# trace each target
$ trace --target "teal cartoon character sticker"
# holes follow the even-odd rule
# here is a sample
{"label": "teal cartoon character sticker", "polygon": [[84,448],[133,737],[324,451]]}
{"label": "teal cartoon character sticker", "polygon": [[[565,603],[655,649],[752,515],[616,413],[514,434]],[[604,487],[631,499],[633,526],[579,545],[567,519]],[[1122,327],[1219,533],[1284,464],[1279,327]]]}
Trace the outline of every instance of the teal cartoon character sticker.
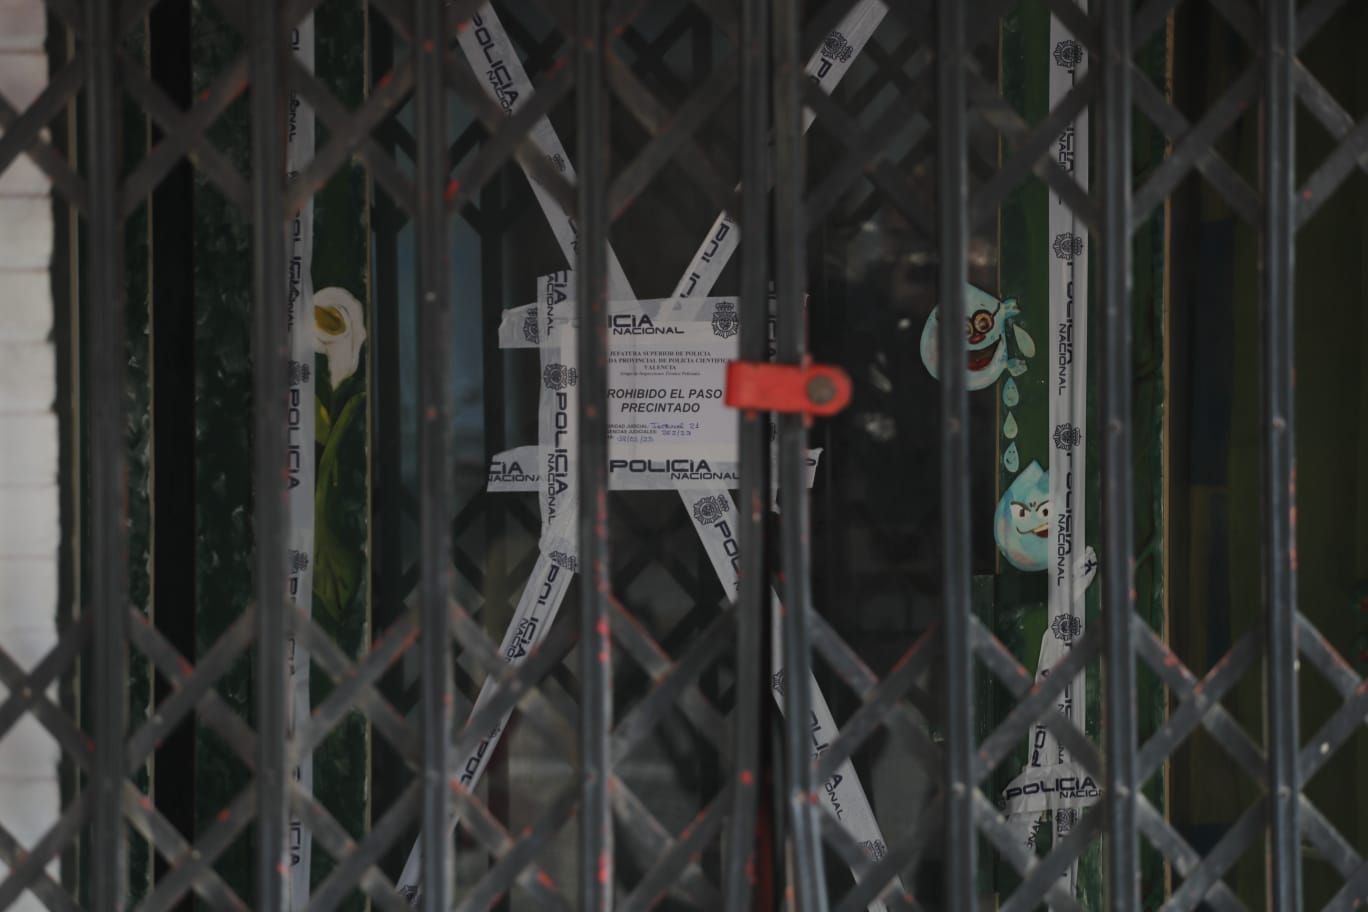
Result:
{"label": "teal cartoon character sticker", "polygon": [[994,525],[995,540],[1001,552],[1015,568],[1026,572],[1041,571],[1047,568],[1050,526],[1049,475],[1033,460],[1022,471],[1003,494],[997,506]]}
{"label": "teal cartoon character sticker", "polygon": [[[1035,347],[1032,338],[1018,322],[1020,313],[1015,299],[999,300],[986,292],[971,285],[966,289],[966,317],[968,390],[979,390],[992,386],[1005,371],[1016,377],[1026,371],[1025,359],[1034,355]],[[920,341],[920,350],[923,362],[930,374],[939,380],[938,321],[938,306],[928,316]]]}

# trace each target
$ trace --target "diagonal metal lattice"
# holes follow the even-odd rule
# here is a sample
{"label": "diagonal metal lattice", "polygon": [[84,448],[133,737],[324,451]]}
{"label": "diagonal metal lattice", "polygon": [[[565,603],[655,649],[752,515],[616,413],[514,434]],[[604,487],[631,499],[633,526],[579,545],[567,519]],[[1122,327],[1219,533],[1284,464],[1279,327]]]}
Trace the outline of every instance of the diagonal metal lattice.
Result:
{"label": "diagonal metal lattice", "polygon": [[[454,47],[484,5],[476,0],[373,1],[402,50],[354,110],[285,52],[287,33],[319,2],[220,4],[222,15],[250,44],[183,110],[120,47],[156,1],[48,0],[54,19],[75,38],[75,51],[23,111],[0,98],[0,172],[25,155],[84,222],[88,280],[114,290],[88,329],[107,341],[92,364],[91,448],[122,454],[123,329],[122,225],[184,160],[253,223],[258,393],[271,390],[285,367],[269,345],[284,272],[279,241],[286,219],[347,164],[359,163],[415,232],[420,349],[419,561],[404,574],[401,598],[417,597],[360,657],[350,657],[308,616],[283,611],[278,506],[260,500],[256,602],[191,662],[127,603],[122,456],[112,456],[91,474],[91,605],[30,672],[0,649],[0,734],[33,717],[86,784],[43,838],[27,850],[0,825],[0,907],[29,891],[51,909],[79,907],[47,866],[86,830],[110,849],[89,862],[94,908],[118,908],[127,890],[126,832],[131,825],[169,866],[138,908],[172,909],[191,891],[212,908],[281,908],[278,868],[286,813],[293,808],[337,864],[313,897],[328,909],[361,892],[381,909],[408,909],[383,861],[420,824],[425,847],[424,906],[485,909],[516,889],[542,908],[653,909],[665,898],[703,908],[738,902],[756,800],[754,704],[770,696],[738,672],[723,693],[703,680],[719,669],[763,664],[758,619],[771,609],[762,556],[747,566],[740,599],[726,607],[705,572],[661,543],[690,529],[679,512],[662,525],[590,476],[603,505],[636,541],[609,557],[605,530],[589,550],[581,600],[520,666],[511,666],[452,583],[485,593],[496,575],[462,535],[497,512],[530,540],[539,530],[535,507],[496,505],[483,493],[451,516],[449,469],[447,237],[453,212],[491,238],[529,219],[535,202],[523,187],[503,208],[484,201],[515,165],[576,219],[586,239],[577,268],[586,289],[607,288],[600,250],[615,220],[648,201],[650,188],[682,173],[705,205],[741,216],[748,244],[774,249],[780,359],[798,363],[808,352],[799,324],[807,237],[862,193],[858,215],[888,207],[902,215],[941,268],[945,358],[961,357],[967,242],[1027,180],[1043,183],[1104,241],[1107,568],[1104,627],[1079,640],[1051,679],[1039,685],[970,610],[963,381],[942,385],[944,616],[879,675],[812,605],[805,497],[797,470],[806,428],[785,416],[774,444],[754,425],[744,447],[742,496],[767,497],[770,448],[777,452],[784,506],[777,537],[753,519],[746,545],[780,552],[785,668],[803,680],[816,659],[857,698],[840,731],[815,758],[803,738],[809,707],[804,687],[789,688],[782,790],[799,909],[918,908],[923,899],[899,880],[938,841],[946,845],[945,907],[970,908],[981,837],[1021,878],[1002,909],[1081,908],[1058,879],[1092,844],[1104,843],[1112,908],[1136,909],[1140,836],[1179,874],[1168,908],[1242,908],[1224,875],[1261,838],[1270,844],[1269,908],[1299,908],[1303,837],[1344,880],[1329,908],[1351,908],[1368,890],[1368,862],[1302,791],[1368,718],[1368,684],[1295,606],[1290,250],[1296,234],[1368,159],[1368,132],[1296,56],[1344,0],[1207,0],[1255,57],[1199,118],[1188,120],[1134,61],[1179,1],[1047,3],[1098,65],[1039,122],[1029,123],[1002,95],[986,65],[1006,3],[889,2],[901,38],[873,40],[861,83],[829,95],[803,77],[801,62],[857,4],[740,3],[696,0],[652,36],[637,26],[633,4],[546,3],[550,34],[517,36],[537,93],[509,114]],[[1249,633],[1197,676],[1132,609],[1130,503],[1129,237],[1195,172],[1262,238],[1266,629]],[[874,858],[812,800],[817,788],[882,729],[899,734],[936,783],[921,817]],[[1032,855],[1007,826],[985,789],[1013,750],[1041,722],[1107,793],[1048,854]],[[316,747],[356,711],[416,775],[357,842],[321,802],[285,776],[288,757]],[[517,833],[448,767],[509,710],[550,749],[574,750],[583,783],[561,787]],[[253,779],[190,842],[129,778],[165,736],[193,717],[234,752]],[[1201,728],[1264,793],[1202,856],[1140,789]],[[667,722],[682,722],[723,772],[683,830],[667,826],[621,771]],[[287,740],[281,671],[286,631],[298,638],[335,686]],[[283,150],[276,98],[294,92],[315,109],[329,138],[293,183],[269,168]],[[1090,196],[1050,155],[1053,139],[1085,109],[1101,112],[1101,179]],[[1053,707],[1067,681],[1099,660],[1111,718],[1101,746]],[[658,573],[697,607],[697,616],[653,629],[617,596]],[[1247,734],[1220,701],[1262,664],[1270,719],[1263,745]],[[245,93],[251,93],[254,156],[246,176],[208,133]],[[130,653],[149,661],[171,688],[146,721],[130,727],[125,695]],[[1341,703],[1305,740],[1297,724],[1297,662],[1325,677]],[[117,110],[129,103],[161,132],[147,154],[121,173],[101,150],[118,148]],[[1161,729],[1139,741],[1133,709],[1136,665],[1156,675],[1176,702]],[[96,698],[85,732],[46,695],[87,652]],[[1294,187],[1292,124],[1299,103],[1338,145]],[[1263,168],[1254,183],[1216,151],[1217,142],[1257,107]],[[573,97],[578,183],[571,183],[531,137],[545,117],[565,120]],[[485,875],[455,894],[449,881],[451,812],[489,860]],[[663,61],[694,28],[726,42],[706,76],[686,80]],[[1138,181],[1128,168],[1132,105],[1171,145],[1165,161]],[[552,881],[543,854],[574,822],[582,828],[579,896]],[[255,836],[257,883],[250,906],[214,866],[249,829]],[[226,674],[251,655],[261,673],[258,709],[250,725],[218,692]],[[1015,701],[991,731],[973,734],[974,671],[983,670]],[[454,713],[453,641],[464,680],[495,680],[494,696],[467,720]],[[264,405],[257,416],[257,481],[273,479],[282,422]],[[804,110],[833,149],[833,165],[808,185],[802,166]],[[70,160],[48,131],[78,100],[85,108],[83,163]],[[420,666],[416,705],[393,705],[380,681],[408,656]],[[833,903],[825,873],[827,852],[853,870],[857,883]],[[718,125],[735,94],[767,110],[764,120]],[[632,885],[614,871],[614,838],[643,862]],[[476,119],[453,143],[444,124],[453,97]],[[762,265],[743,264],[743,302],[764,297]],[[583,661],[572,710],[563,696],[572,652]],[[524,554],[496,582],[506,592],[531,568]],[[756,64],[756,27],[776,51]],[[726,855],[718,883],[704,854]],[[941,663],[943,693],[925,683]],[[583,295],[586,320],[603,296]],[[884,85],[898,97],[875,109]]]}

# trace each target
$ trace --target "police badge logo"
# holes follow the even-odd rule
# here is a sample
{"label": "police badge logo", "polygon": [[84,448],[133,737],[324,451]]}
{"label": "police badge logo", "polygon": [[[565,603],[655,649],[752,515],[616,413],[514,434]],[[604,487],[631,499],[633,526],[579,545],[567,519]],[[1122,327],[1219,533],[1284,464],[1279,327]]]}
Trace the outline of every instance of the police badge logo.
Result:
{"label": "police badge logo", "polygon": [[553,551],[549,556],[552,561],[559,566],[573,573],[578,573],[578,563],[575,557],[562,551]]}
{"label": "police badge logo", "polygon": [[291,360],[289,363],[289,382],[291,386],[297,386],[309,381],[311,374],[311,367],[307,363]]}
{"label": "police badge logo", "polygon": [[1052,620],[1050,628],[1055,638],[1069,645],[1082,634],[1082,618],[1066,614],[1056,615]]}
{"label": "police badge logo", "polygon": [[1067,422],[1056,426],[1053,433],[1053,442],[1058,449],[1064,450],[1076,447],[1082,442],[1082,430]]}
{"label": "police badge logo", "polygon": [[1056,236],[1052,245],[1053,250],[1057,258],[1063,260],[1070,260],[1082,255],[1084,247],[1083,239],[1070,232],[1065,232]]}
{"label": "police badge logo", "polygon": [[838,31],[831,31],[823,42],[822,54],[831,61],[846,62],[853,56],[854,50],[842,33]]}
{"label": "police badge logo", "polygon": [[1053,54],[1057,66],[1070,70],[1074,69],[1082,62],[1083,50],[1081,46],[1076,40],[1068,39],[1056,43]]}
{"label": "police badge logo", "polygon": [[781,670],[771,676],[771,688],[782,697],[786,696],[786,675],[784,670]]}
{"label": "police badge logo", "polygon": [[878,861],[883,859],[887,854],[887,850],[886,845],[883,840],[876,839],[863,841],[860,844],[866,856],[873,861]]}
{"label": "police badge logo", "polygon": [[693,505],[693,513],[695,520],[704,525],[713,525],[721,521],[730,508],[729,498],[725,495],[715,495],[702,498]]}
{"label": "police badge logo", "polygon": [[546,365],[543,373],[544,385],[549,389],[557,391],[576,385],[578,377],[577,369],[557,363]]}
{"label": "police badge logo", "polygon": [[530,343],[535,344],[539,344],[539,331],[536,311],[531,309],[527,313],[523,322],[522,329],[525,340]]}
{"label": "police badge logo", "polygon": [[301,573],[308,569],[310,563],[308,552],[301,550],[290,550],[290,564],[292,572],[297,573]]}
{"label": "police badge logo", "polygon": [[739,323],[734,304],[723,302],[716,305],[711,322],[714,333],[724,339],[736,335],[739,327]]}

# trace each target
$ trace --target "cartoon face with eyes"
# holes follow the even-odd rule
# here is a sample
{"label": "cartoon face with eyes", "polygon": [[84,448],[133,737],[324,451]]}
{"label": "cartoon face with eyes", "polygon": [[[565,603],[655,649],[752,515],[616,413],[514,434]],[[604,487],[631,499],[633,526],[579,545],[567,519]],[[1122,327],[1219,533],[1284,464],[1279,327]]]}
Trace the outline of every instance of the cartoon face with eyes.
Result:
{"label": "cartoon face with eyes", "polygon": [[[1016,342],[1025,357],[1030,357],[1035,351],[1029,336],[1015,321],[1019,314],[1015,299],[1000,300],[971,285],[966,287],[966,343],[967,347],[968,389],[977,390],[991,386],[1006,369],[1016,373],[1025,369],[1023,360],[1009,357],[1006,330],[1009,323],[1013,326]],[[934,308],[928,318],[921,337],[920,348],[924,364],[933,377],[939,378],[938,323],[938,308]]]}
{"label": "cartoon face with eyes", "polygon": [[1002,553],[1015,568],[1028,572],[1045,570],[1048,562],[1048,548],[1051,529],[1048,474],[1033,460],[1009,486],[997,505],[994,527],[995,540]]}

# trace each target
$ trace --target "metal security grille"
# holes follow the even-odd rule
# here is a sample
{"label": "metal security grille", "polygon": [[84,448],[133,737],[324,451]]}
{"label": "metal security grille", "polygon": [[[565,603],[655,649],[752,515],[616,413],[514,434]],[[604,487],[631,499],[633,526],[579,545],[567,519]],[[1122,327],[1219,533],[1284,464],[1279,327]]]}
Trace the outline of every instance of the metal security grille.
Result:
{"label": "metal security grille", "polygon": [[[1179,0],[1093,0],[1089,13],[1068,0],[1047,0],[1094,65],[1041,123],[1027,124],[993,84],[996,26],[1012,0],[887,0],[887,13],[909,37],[879,61],[900,99],[870,131],[802,69],[855,0],[694,0],[680,16],[724,38],[722,61],[688,97],[662,101],[620,54],[620,41],[651,45],[633,30],[643,2],[538,0],[556,34],[527,55],[536,97],[507,114],[456,50],[456,35],[478,26],[483,0],[370,0],[373,15],[395,41],[372,58],[378,77],[366,101],[352,111],[289,54],[291,33],[317,4],[314,0],[215,0],[216,11],[245,38],[244,51],[183,111],[119,49],[156,0],[46,0],[51,23],[70,37],[71,54],[24,111],[0,99],[0,173],[27,155],[80,222],[80,280],[90,291],[85,429],[90,446],[86,602],[51,654],[28,674],[0,650],[0,732],[31,715],[56,739],[82,783],[54,828],[27,853],[0,826],[0,907],[29,891],[50,909],[78,909],[78,897],[46,867],[83,836],[90,908],[123,909],[128,891],[127,833],[131,825],[169,867],[139,908],[172,909],[192,892],[206,908],[284,909],[287,819],[295,812],[338,865],[309,907],[332,908],[357,889],[378,909],[489,908],[517,886],[545,909],[651,909],[664,899],[693,908],[747,909],[768,875],[799,910],[976,908],[983,855],[997,854],[1021,877],[1002,909],[1083,908],[1058,879],[1092,844],[1103,846],[1107,908],[1139,910],[1142,844],[1158,851],[1179,877],[1165,908],[1244,908],[1222,876],[1251,845],[1267,840],[1267,909],[1302,909],[1302,840],[1330,859],[1344,882],[1326,909],[1356,909],[1368,892],[1368,862],[1301,790],[1368,716],[1368,685],[1297,609],[1292,320],[1295,233],[1366,159],[1367,121],[1357,123],[1296,56],[1345,0],[1210,0],[1253,52],[1254,63],[1196,123],[1189,123],[1135,66],[1134,53],[1160,29]],[[608,232],[650,182],[674,165],[713,208],[732,214],[740,240],[740,357],[766,361],[769,282],[774,282],[777,361],[799,366],[808,354],[803,312],[808,236],[852,183],[870,181],[880,203],[899,211],[937,274],[943,363],[962,363],[971,236],[989,227],[1008,193],[1034,175],[1066,201],[1097,243],[1101,382],[1103,619],[1040,686],[971,609],[969,407],[964,375],[947,370],[940,386],[942,617],[880,677],[813,606],[804,416],[741,414],[739,505],[764,503],[775,467],[783,511],[775,524],[759,506],[738,511],[739,597],[665,642],[633,617],[610,549],[607,408]],[[1260,237],[1264,630],[1248,633],[1203,674],[1189,670],[1133,607],[1131,235],[1194,169]],[[357,662],[286,598],[281,477],[289,355],[278,329],[287,289],[286,229],[297,210],[340,166],[359,160],[392,205],[381,233],[413,232],[418,323],[417,598]],[[124,222],[141,200],[187,159],[250,221],[253,289],[255,603],[192,664],[129,604],[124,437]],[[509,666],[477,618],[453,597],[455,575],[508,590],[530,567],[481,568],[454,540],[479,517],[535,529],[535,515],[478,498],[451,516],[450,233],[458,216],[492,234],[510,214],[489,194],[507,163],[517,162],[572,219],[576,240],[579,393],[579,614],[560,620],[525,664]],[[822,783],[880,728],[912,740],[935,789],[927,810],[874,860],[816,800]],[[1047,855],[1033,856],[1006,826],[985,784],[1039,721],[1102,786],[1102,798]],[[252,780],[190,844],[141,793],[129,773],[192,712],[239,754]],[[360,711],[406,764],[408,783],[359,840],[287,772],[350,711]],[[1199,854],[1141,791],[1169,755],[1200,726],[1265,790],[1207,854]],[[512,708],[574,761],[580,776],[519,832],[462,782],[456,763]],[[666,828],[617,774],[626,751],[676,710],[717,750],[718,786],[684,830]],[[778,569],[783,664],[790,680],[807,678],[818,658],[860,701],[819,759],[812,756],[808,689],[787,687],[781,750],[765,737],[770,570]],[[286,641],[302,641],[337,687],[287,738]],[[1105,720],[1100,745],[1053,708],[1067,682],[1100,658]],[[1051,140],[1087,105],[1097,125],[1092,191],[1079,186],[1051,156]],[[298,179],[286,182],[286,105],[292,91],[312,105],[328,136]],[[1247,108],[1259,109],[1260,180],[1252,187],[1214,148],[1222,129]],[[574,182],[568,181],[531,135],[541,118],[574,93]],[[1314,665],[1344,702],[1309,739],[1298,728],[1298,670]],[[1263,744],[1232,719],[1220,698],[1260,664],[1268,717]],[[1294,120],[1300,103],[1340,144],[1299,186],[1294,177]],[[173,686],[148,720],[130,724],[126,694],[131,654],[146,658]],[[1177,701],[1165,725],[1141,743],[1136,717],[1137,667],[1150,668]],[[210,127],[242,97],[250,105],[249,171],[214,147]],[[1137,184],[1131,162],[1133,120],[1139,115],[1172,141],[1171,155]],[[229,666],[251,651],[256,703],[250,720],[228,707],[214,688]],[[843,146],[837,165],[813,182],[805,172],[805,108]],[[422,830],[422,882],[406,897],[382,863],[417,825]],[[121,115],[130,103],[156,122],[162,136],[141,161],[121,162]],[[493,862],[475,883],[454,884],[453,810]],[[403,717],[378,682],[407,654],[419,663],[416,724]],[[256,883],[242,896],[214,868],[227,846],[252,833]],[[566,890],[540,862],[553,836],[577,827],[578,884]],[[974,689],[987,672],[1017,700],[994,730],[978,733]],[[46,694],[80,660],[95,699],[77,722]],[[943,878],[931,896],[898,879],[934,844],[944,847]],[[457,676],[489,675],[499,686],[468,720],[455,715]],[[694,133],[729,100],[737,105],[732,148],[702,148]],[[630,162],[613,159],[610,115],[631,117],[648,138]],[[717,708],[701,680],[720,661],[737,670],[730,712]],[[48,129],[79,104],[79,155],[70,158]],[[889,137],[916,116],[925,122],[910,152],[886,156]],[[561,662],[578,648],[577,701],[565,700]],[[455,103],[479,121],[452,143],[447,125]],[[853,888],[827,882],[829,854],[857,873]],[[615,665],[640,669],[634,693],[615,693]],[[695,569],[676,562],[669,571],[703,600]],[[935,712],[944,741],[928,738],[918,712]],[[615,870],[629,852],[640,870],[629,884]],[[757,829],[777,847],[771,859],[756,856]],[[918,681],[935,666],[941,677],[929,694]]]}

